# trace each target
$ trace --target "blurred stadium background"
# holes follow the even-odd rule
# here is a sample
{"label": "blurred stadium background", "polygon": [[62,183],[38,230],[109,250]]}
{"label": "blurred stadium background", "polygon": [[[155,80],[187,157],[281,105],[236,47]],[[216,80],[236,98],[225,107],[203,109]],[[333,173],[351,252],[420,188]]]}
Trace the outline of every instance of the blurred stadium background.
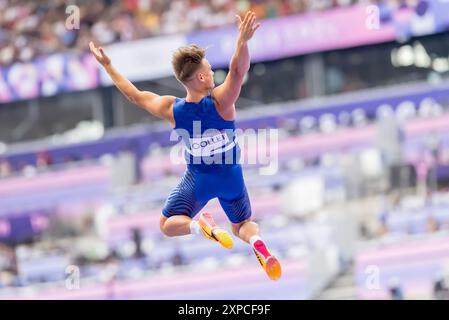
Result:
{"label": "blurred stadium background", "polygon": [[[0,0],[0,299],[448,299],[449,261],[449,32],[449,1],[440,0],[276,0],[158,0],[48,1]],[[283,263],[284,277],[278,282],[269,282],[248,246],[239,241],[231,253],[198,237],[166,238],[158,231],[161,205],[185,168],[170,162],[169,128],[130,103],[113,87],[87,50],[90,39],[104,46],[119,70],[140,88],[183,97],[184,91],[171,74],[170,51],[189,42],[208,47],[208,58],[214,68],[217,85],[223,81],[235,41],[235,14],[254,10],[263,23],[251,43],[252,65],[238,102],[239,128],[279,128],[279,169],[276,175],[260,176],[257,165],[244,167],[255,219],[260,223],[262,234]],[[227,218],[214,200],[206,208],[224,225]],[[73,14],[81,14],[78,29]]]}

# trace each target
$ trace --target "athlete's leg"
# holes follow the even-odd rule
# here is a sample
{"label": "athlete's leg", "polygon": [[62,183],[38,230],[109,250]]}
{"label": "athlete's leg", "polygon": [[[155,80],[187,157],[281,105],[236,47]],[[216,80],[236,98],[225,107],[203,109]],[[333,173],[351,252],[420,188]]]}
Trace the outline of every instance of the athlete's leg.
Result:
{"label": "athlete's leg", "polygon": [[249,219],[239,223],[232,223],[232,228],[233,234],[241,239],[246,243],[250,243],[250,239],[254,236],[259,236],[259,227],[257,223]]}
{"label": "athlete's leg", "polygon": [[233,241],[231,235],[225,230],[216,225],[212,217],[209,213],[202,213],[197,221],[192,218],[207,204],[208,200],[211,196],[210,191],[213,187],[208,180],[208,176],[194,173],[187,171],[176,188],[173,190],[168,198],[162,211],[162,215],[160,219],[160,228],[162,233],[170,237],[191,234],[201,234],[207,239],[219,242],[222,246],[228,249],[233,248]]}
{"label": "athlete's leg", "polygon": [[160,223],[160,229],[163,234],[169,237],[181,236],[191,234],[201,234],[207,239],[219,242],[224,248],[231,249],[233,246],[233,242],[232,238],[228,232],[222,228],[216,225],[212,217],[209,213],[202,213],[197,221],[194,220],[188,216],[184,215],[173,215],[168,218],[161,214]]}
{"label": "athlete's leg", "polygon": [[160,220],[160,229],[162,233],[169,237],[186,235],[193,233],[199,234],[200,230],[197,222],[193,221],[192,219],[207,203],[207,199],[203,199],[199,200],[195,192],[196,183],[198,179],[195,174],[187,170],[178,185],[172,190],[165,203]]}
{"label": "athlete's leg", "polygon": [[255,222],[248,219],[242,222],[238,223],[233,223],[232,226],[233,233],[238,237],[244,241],[250,244],[253,250],[261,265],[266,272],[270,279],[275,280],[279,279],[282,273],[281,266],[277,258],[273,255],[272,255],[267,246],[260,236],[259,227]]}
{"label": "athlete's leg", "polygon": [[161,214],[160,223],[160,229],[163,234],[169,237],[180,236],[191,234],[193,230],[191,228],[192,218],[186,215],[173,215],[168,218]]}
{"label": "athlete's leg", "polygon": [[281,267],[279,262],[275,256],[271,254],[267,247],[267,246],[260,236],[259,227],[254,221],[251,221],[251,206],[248,194],[243,179],[241,168],[238,167],[231,171],[229,175],[233,181],[234,191],[238,191],[234,195],[229,192],[223,193],[223,197],[219,198],[220,203],[232,224],[232,229],[234,234],[245,242],[250,244],[260,263],[270,279],[275,280],[279,279],[281,275]]}

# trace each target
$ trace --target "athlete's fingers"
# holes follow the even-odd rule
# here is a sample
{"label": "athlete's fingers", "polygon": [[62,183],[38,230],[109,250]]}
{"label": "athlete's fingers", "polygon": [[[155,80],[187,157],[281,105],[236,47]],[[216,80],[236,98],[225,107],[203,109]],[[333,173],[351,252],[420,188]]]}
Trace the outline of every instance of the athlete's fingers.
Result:
{"label": "athlete's fingers", "polygon": [[99,50],[102,56],[106,56],[106,55],[102,47],[100,47]]}
{"label": "athlete's fingers", "polygon": [[252,12],[249,18],[249,25],[250,25],[255,21],[256,15],[254,12]]}
{"label": "athlete's fingers", "polygon": [[247,11],[247,13],[246,13],[244,18],[244,22],[248,22],[247,21],[251,14],[251,11]]}
{"label": "athlete's fingers", "polygon": [[250,14],[246,19],[245,23],[244,21],[244,25],[243,29],[245,33],[249,33],[247,32],[250,30],[251,20],[252,14]]}
{"label": "athlete's fingers", "polygon": [[242,20],[240,16],[238,15],[235,16],[238,18],[238,22],[237,20],[238,23],[239,28],[242,23]]}
{"label": "athlete's fingers", "polygon": [[255,13],[253,13],[253,14],[250,21],[249,26],[250,30],[252,30],[257,18]]}
{"label": "athlete's fingers", "polygon": [[100,58],[101,56],[98,50],[91,41],[90,46],[91,52],[93,53],[96,58]]}
{"label": "athlete's fingers", "polygon": [[246,28],[248,24],[251,14],[251,11],[248,11],[245,16],[243,23],[244,24],[244,28]]}
{"label": "athlete's fingers", "polygon": [[259,28],[261,24],[259,23],[257,23],[254,27],[251,32],[251,37],[255,32],[258,28]]}
{"label": "athlete's fingers", "polygon": [[257,15],[253,14],[251,20],[251,24],[250,22],[251,26],[252,26],[256,20],[256,16]]}
{"label": "athlete's fingers", "polygon": [[94,52],[95,52],[96,49],[95,46],[92,41],[90,41],[89,46],[91,51]]}
{"label": "athlete's fingers", "polygon": [[252,31],[252,29],[253,29],[256,18],[255,15],[251,18],[251,20],[248,26],[249,30]]}

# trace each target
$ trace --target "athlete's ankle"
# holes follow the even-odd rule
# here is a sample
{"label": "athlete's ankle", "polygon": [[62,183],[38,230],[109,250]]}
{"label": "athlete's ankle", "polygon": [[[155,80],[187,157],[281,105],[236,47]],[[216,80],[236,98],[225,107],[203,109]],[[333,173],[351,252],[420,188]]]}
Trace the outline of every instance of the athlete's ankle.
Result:
{"label": "athlete's ankle", "polygon": [[254,243],[258,240],[262,240],[260,236],[258,235],[254,235],[250,237],[249,241],[250,245],[254,247]]}
{"label": "athlete's ankle", "polygon": [[265,259],[267,259],[271,254],[268,249],[266,245],[259,235],[255,235],[250,238],[250,243],[251,247],[255,250],[260,254],[262,254]]}
{"label": "athlete's ankle", "polygon": [[202,212],[200,216],[200,219],[204,219],[205,222],[213,229],[218,228],[218,227],[214,220],[212,215],[211,214],[207,212]]}
{"label": "athlete's ankle", "polygon": [[193,234],[200,234],[200,227],[197,221],[192,220],[190,223],[190,233]]}

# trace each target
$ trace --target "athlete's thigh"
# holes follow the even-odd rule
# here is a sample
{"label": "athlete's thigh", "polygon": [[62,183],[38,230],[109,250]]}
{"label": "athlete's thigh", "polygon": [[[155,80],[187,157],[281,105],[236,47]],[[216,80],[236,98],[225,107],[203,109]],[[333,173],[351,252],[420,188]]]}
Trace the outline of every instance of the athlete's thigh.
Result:
{"label": "athlete's thigh", "polygon": [[252,215],[251,206],[250,200],[247,192],[246,187],[244,187],[243,194],[239,197],[231,199],[223,198],[218,198],[221,206],[226,214],[228,218],[233,224],[237,224],[241,223],[246,220],[250,219],[251,215]]}
{"label": "athlete's thigh", "polygon": [[177,186],[172,190],[165,203],[162,212],[163,216],[168,217],[175,215],[186,215],[192,218],[207,204],[208,200],[209,199],[199,198],[196,191],[198,181],[197,183],[198,178],[197,175],[188,170],[184,174]]}
{"label": "athlete's thigh", "polygon": [[251,217],[251,206],[250,201],[244,180],[242,170],[239,165],[228,172],[221,185],[222,190],[220,190],[218,198],[222,207],[229,219],[234,224],[243,222]]}

